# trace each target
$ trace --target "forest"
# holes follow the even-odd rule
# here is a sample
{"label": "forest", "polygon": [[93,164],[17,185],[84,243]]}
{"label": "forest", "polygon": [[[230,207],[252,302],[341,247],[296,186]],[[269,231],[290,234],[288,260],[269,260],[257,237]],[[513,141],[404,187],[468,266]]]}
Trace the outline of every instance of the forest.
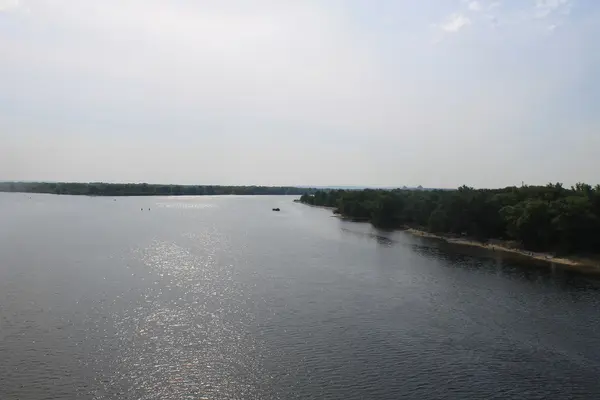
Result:
{"label": "forest", "polygon": [[568,189],[559,183],[542,186],[507,187],[502,189],[479,189],[463,186],[455,190],[374,190],[368,189],[359,191],[331,190],[321,190],[301,195],[300,202],[312,205],[333,207],[336,213],[353,220],[368,221],[378,228],[415,228],[432,233],[465,236],[479,240],[498,239],[516,242],[522,248],[533,251],[545,251],[557,254],[600,254],[600,185],[592,186],[581,182]]}
{"label": "forest", "polygon": [[287,187],[249,186],[190,185],[167,185],[140,183],[61,183],[39,182],[0,182],[0,192],[45,193],[50,194],[71,195],[106,196],[150,196],[211,195],[300,195],[304,193],[311,193],[315,190],[305,188]]}

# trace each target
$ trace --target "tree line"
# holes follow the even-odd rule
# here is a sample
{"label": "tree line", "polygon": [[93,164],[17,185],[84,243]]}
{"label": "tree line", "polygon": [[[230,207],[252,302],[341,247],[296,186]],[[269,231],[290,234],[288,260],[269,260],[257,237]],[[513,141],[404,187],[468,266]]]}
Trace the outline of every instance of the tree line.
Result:
{"label": "tree line", "polygon": [[593,187],[584,183],[579,183],[568,189],[559,183],[542,186],[507,187],[502,189],[479,189],[463,186],[455,190],[368,190],[356,191],[334,190],[320,190],[302,195],[299,201],[311,205],[335,207],[335,212],[351,219],[369,221],[378,228],[396,228],[413,227],[433,233],[461,235],[484,241],[488,239],[512,240],[520,243],[523,248],[534,251],[550,251],[560,254],[583,253],[600,254],[600,184]]}
{"label": "tree line", "polygon": [[0,192],[12,192],[41,193],[67,195],[110,196],[156,196],[205,195],[300,195],[304,193],[311,193],[315,191],[311,189],[292,187],[244,186],[191,185],[167,185],[140,183],[68,183],[34,182],[0,182]]}

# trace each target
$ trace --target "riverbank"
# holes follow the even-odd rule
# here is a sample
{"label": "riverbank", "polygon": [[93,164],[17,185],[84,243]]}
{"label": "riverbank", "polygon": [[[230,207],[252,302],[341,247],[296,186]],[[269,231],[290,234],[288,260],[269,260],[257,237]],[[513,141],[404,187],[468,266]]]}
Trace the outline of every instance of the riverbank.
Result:
{"label": "riverbank", "polygon": [[332,217],[338,218],[342,220],[353,222],[370,222],[370,218],[355,218],[346,216],[338,212],[337,214],[335,211],[339,208],[335,207],[327,206],[315,205],[304,203],[298,200],[294,200],[294,202],[310,207],[324,209],[329,210],[334,212],[331,216]]}
{"label": "riverbank", "polygon": [[465,246],[477,247],[491,251],[499,251],[513,254],[527,258],[572,268],[587,272],[600,274],[600,260],[594,259],[574,257],[557,257],[550,253],[534,252],[512,247],[505,243],[499,240],[494,240],[490,242],[483,242],[467,238],[458,238],[447,235],[436,234],[412,228],[408,228],[403,231],[415,236],[436,239],[446,241],[447,243]]}
{"label": "riverbank", "polygon": [[[550,253],[534,252],[521,249],[510,245],[509,242],[493,239],[486,242],[482,242],[471,238],[457,237],[451,235],[437,234],[409,227],[400,230],[409,233],[415,236],[442,240],[448,243],[457,245],[475,247],[488,250],[493,252],[498,251],[509,253],[514,255],[548,263],[555,264],[589,273],[600,274],[600,258],[596,259],[580,257],[557,257]],[[318,208],[322,208],[334,211],[338,207],[331,207],[307,204],[295,199],[294,201],[307,206]],[[358,220],[338,214],[332,215],[344,220],[356,222],[370,222],[367,220]]]}
{"label": "riverbank", "polygon": [[[314,205],[306,203],[301,202],[299,199],[294,199],[293,202],[301,204],[305,206],[316,208],[326,209],[329,210],[334,211],[338,208],[336,207],[324,206],[318,205]],[[334,216],[339,216],[339,214],[335,214]]]}

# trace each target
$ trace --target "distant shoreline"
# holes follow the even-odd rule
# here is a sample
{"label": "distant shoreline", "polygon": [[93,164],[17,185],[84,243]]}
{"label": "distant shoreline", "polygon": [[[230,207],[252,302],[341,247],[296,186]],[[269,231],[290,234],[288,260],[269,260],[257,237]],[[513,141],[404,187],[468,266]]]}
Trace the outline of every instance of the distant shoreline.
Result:
{"label": "distant shoreline", "polygon": [[178,185],[135,183],[113,183],[93,182],[89,183],[71,182],[0,182],[0,192],[23,193],[33,193],[63,195],[118,197],[173,196],[204,196],[227,195],[292,195],[296,196],[314,192],[316,189],[287,186],[233,186],[205,185]]}
{"label": "distant shoreline", "polygon": [[[491,252],[498,251],[524,257],[538,261],[542,261],[549,264],[556,264],[583,272],[593,274],[600,274],[600,259],[596,260],[595,259],[572,257],[556,257],[550,253],[534,252],[511,247],[507,246],[505,242],[495,239],[490,242],[483,242],[467,237],[463,238],[459,238],[449,235],[437,234],[409,227],[393,229],[394,231],[405,232],[417,237],[427,238],[441,240],[451,244],[481,248]],[[294,201],[307,206],[331,210],[335,210],[337,207],[331,207],[307,204],[303,203],[298,200]],[[334,217],[353,222],[369,222],[354,219],[338,214],[334,215]]]}

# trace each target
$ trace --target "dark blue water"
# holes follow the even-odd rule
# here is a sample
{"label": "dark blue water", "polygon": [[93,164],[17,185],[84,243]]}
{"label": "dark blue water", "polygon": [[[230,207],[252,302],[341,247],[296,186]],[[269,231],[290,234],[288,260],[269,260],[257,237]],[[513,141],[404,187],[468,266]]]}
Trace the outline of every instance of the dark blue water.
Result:
{"label": "dark blue water", "polygon": [[592,278],[475,249],[459,248],[402,233],[378,232],[369,226],[332,219],[330,212],[293,203],[290,197],[111,198],[0,194],[0,399],[467,399],[600,399],[600,283]]}

